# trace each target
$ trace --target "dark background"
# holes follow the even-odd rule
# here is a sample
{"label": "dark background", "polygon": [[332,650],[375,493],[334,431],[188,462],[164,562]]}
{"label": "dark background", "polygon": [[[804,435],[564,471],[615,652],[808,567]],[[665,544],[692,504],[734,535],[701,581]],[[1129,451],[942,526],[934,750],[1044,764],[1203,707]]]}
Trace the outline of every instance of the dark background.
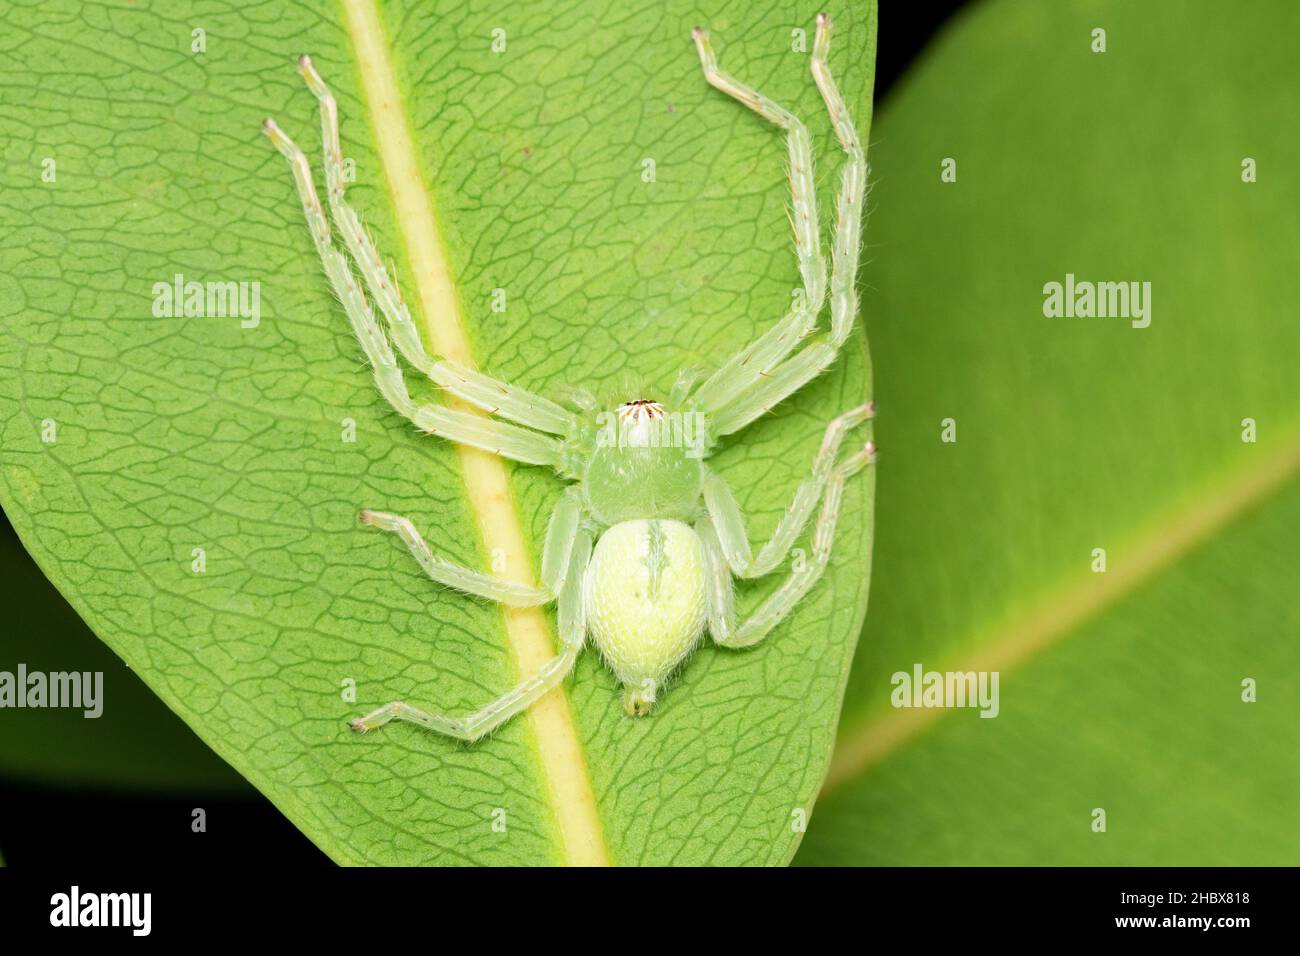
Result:
{"label": "dark background", "polygon": [[[278,870],[302,864],[330,865],[330,861],[265,799],[248,785],[228,787],[223,793],[177,791],[167,795],[17,779],[0,774],[0,848],[6,864],[16,867],[40,866],[52,862],[109,865],[123,861],[225,866],[242,865],[261,859],[275,860]],[[886,100],[893,85],[962,4],[959,0],[910,1],[880,0],[880,23],[875,92],[877,110]],[[27,555],[6,517],[0,512],[0,566],[21,580],[26,606],[39,608],[44,618],[67,618],[63,624],[81,628],[92,661],[76,668],[104,670],[106,686],[140,680],[84,627]],[[197,749],[205,746],[159,701],[156,716],[159,737],[188,736]],[[41,628],[43,619],[24,620],[16,607],[10,607],[3,623],[7,636],[12,628]],[[191,834],[191,813],[198,806],[206,811],[207,833]],[[138,746],[147,752],[152,741],[142,738]],[[13,663],[0,658],[2,667]]]}

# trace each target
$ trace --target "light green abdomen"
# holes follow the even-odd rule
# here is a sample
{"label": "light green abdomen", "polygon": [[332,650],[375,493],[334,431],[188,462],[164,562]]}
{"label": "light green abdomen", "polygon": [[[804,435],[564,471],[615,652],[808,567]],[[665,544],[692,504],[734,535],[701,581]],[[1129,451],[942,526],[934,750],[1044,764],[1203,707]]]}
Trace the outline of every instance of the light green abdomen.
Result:
{"label": "light green abdomen", "polygon": [[584,581],[584,598],[589,632],[602,655],[624,685],[640,687],[649,679],[657,685],[689,654],[700,638],[705,624],[705,573],[702,543],[690,526],[675,520],[630,520],[612,526],[599,538]]}

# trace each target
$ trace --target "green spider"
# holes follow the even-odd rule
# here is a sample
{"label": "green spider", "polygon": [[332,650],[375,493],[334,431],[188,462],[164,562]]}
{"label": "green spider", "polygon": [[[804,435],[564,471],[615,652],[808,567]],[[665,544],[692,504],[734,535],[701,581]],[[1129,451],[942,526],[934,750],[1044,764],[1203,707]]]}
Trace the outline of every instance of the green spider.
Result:
{"label": "green spider", "polygon": [[[744,428],[828,368],[849,336],[858,305],[855,289],[867,168],[864,150],[826,63],[832,24],[820,14],[810,66],[847,159],[842,174],[829,280],[819,232],[810,134],[797,117],[719,68],[706,31],[692,31],[707,81],[787,132],[794,228],[804,302],[704,380],[682,372],[665,402],[631,396],[610,411],[579,390],[570,408],[458,364],[428,356],[401,296],[353,209],[345,201],[336,101],[306,55],[299,62],[300,72],[321,104],[328,202],[334,223],[406,362],[453,395],[495,417],[412,400],[394,352],[344,254],[336,249],[303,152],[268,118],[263,130],[289,161],[323,267],[352,324],[384,399],[422,430],[520,462],[551,467],[571,482],[551,515],[542,553],[540,587],[526,586],[461,566],[434,555],[408,518],[363,510],[361,522],[399,535],[431,579],[461,591],[520,608],[556,602],[561,650],[534,675],[479,710],[461,718],[424,711],[396,701],[350,723],[360,733],[399,719],[463,740],[476,741],[539,699],[568,676],[589,634],[622,685],[628,715],[648,715],[666,679],[700,642],[706,628],[716,643],[733,649],[755,645],[786,617],[820,577],[829,559],[845,481],[876,458],[872,441],[836,462],[846,432],[874,416],[873,402],[851,409],[828,423],[818,456],[769,540],[754,556],[741,512],[729,487],[703,460],[715,440]],[[746,620],[736,622],[732,579],[767,576],[786,558],[819,501],[811,561],[788,577]],[[830,331],[805,343],[816,331],[817,317],[829,296]],[[702,441],[662,440],[686,433],[681,422],[699,422]]]}

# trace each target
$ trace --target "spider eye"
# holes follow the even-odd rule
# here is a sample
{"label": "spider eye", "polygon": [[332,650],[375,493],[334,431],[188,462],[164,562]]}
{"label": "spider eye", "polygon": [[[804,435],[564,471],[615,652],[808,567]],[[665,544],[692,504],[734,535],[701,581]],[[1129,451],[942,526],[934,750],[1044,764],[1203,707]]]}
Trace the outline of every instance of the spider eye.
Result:
{"label": "spider eye", "polygon": [[663,405],[657,401],[646,399],[637,399],[621,404],[618,408],[618,413],[621,420],[625,422],[643,422],[662,417],[664,413]]}

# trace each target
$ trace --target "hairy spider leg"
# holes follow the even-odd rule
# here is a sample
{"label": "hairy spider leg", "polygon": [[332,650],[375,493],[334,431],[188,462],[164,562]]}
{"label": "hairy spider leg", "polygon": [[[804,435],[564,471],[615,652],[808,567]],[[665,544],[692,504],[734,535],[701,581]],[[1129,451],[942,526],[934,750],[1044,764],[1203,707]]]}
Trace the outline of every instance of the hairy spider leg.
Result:
{"label": "hairy spider leg", "polygon": [[[832,269],[830,281],[830,333],[777,366],[748,376],[748,384],[724,404],[713,409],[711,434],[718,437],[735,432],[754,421],[829,367],[850,334],[858,307],[856,282],[861,243],[861,223],[868,168],[865,154],[843,99],[831,75],[827,59],[831,34],[831,20],[824,14],[818,15],[811,70],[847,158],[842,173],[832,248]],[[740,101],[757,110],[753,102],[733,92]]]}
{"label": "hairy spider leg", "polygon": [[330,213],[353,260],[357,263],[371,295],[385,317],[394,343],[409,363],[441,387],[484,410],[537,430],[562,435],[569,435],[576,424],[574,415],[554,402],[454,362],[428,356],[400,289],[390,276],[368,232],[364,229],[356,212],[345,200],[345,180],[336,100],[306,54],[299,59],[299,71],[320,104],[325,175]]}
{"label": "hairy spider leg", "polygon": [[264,122],[264,132],[290,163],[308,223],[324,269],[336,294],[342,303],[362,348],[373,367],[375,381],[380,392],[393,408],[427,432],[522,462],[560,468],[563,446],[560,441],[517,426],[493,420],[477,414],[413,401],[407,391],[400,367],[367,299],[352,273],[344,256],[331,243],[329,226],[316,193],[308,162],[301,150],[270,118]]}
{"label": "hairy spider leg", "polygon": [[720,69],[707,32],[697,29],[692,32],[707,82],[735,99],[787,132],[788,171],[792,197],[790,216],[804,289],[804,301],[764,334],[727,361],[702,384],[693,396],[696,407],[707,413],[718,410],[756,382],[797,347],[800,342],[815,330],[816,318],[826,299],[827,265],[822,251],[815,186],[812,144],[808,129],[797,117],[759,92]]}
{"label": "hairy spider leg", "polygon": [[755,558],[746,532],[744,517],[729,486],[716,472],[706,471],[704,486],[704,499],[712,530],[731,573],[744,580],[770,574],[789,553],[795,541],[803,530],[816,504],[821,500],[844,437],[850,429],[870,419],[874,414],[874,403],[867,403],[843,413],[828,424],[810,475],[799,485],[792,500],[769,539]]}
{"label": "hairy spider leg", "polygon": [[570,487],[552,511],[542,552],[540,588],[509,581],[453,563],[433,553],[412,522],[403,516],[368,510],[360,512],[360,520],[364,524],[397,534],[428,576],[435,582],[512,607],[530,607],[544,605],[556,599],[565,584],[571,553],[580,531],[581,511],[577,492]]}
{"label": "hairy spider leg", "polygon": [[592,542],[589,535],[582,531],[574,546],[567,575],[558,600],[557,616],[561,651],[534,674],[503,695],[473,713],[460,717],[426,712],[402,702],[392,702],[350,723],[353,730],[363,734],[394,720],[411,722],[430,730],[468,742],[476,741],[528,707],[561,683],[570,672],[584,644],[586,631],[585,609],[582,598],[582,582],[592,551]]}
{"label": "hairy spider leg", "polygon": [[850,477],[875,460],[875,446],[868,441],[864,447],[832,468],[827,479],[821,511],[813,529],[813,552],[807,566],[799,570],[792,570],[785,581],[745,620],[737,626],[729,567],[711,519],[706,516],[697,526],[703,545],[709,572],[709,585],[706,589],[706,612],[711,635],[718,645],[730,648],[749,647],[759,642],[778,624],[786,618],[823,574],[829,560],[845,482]]}

